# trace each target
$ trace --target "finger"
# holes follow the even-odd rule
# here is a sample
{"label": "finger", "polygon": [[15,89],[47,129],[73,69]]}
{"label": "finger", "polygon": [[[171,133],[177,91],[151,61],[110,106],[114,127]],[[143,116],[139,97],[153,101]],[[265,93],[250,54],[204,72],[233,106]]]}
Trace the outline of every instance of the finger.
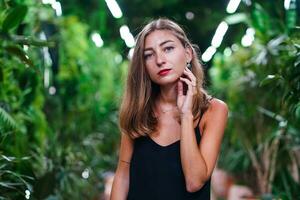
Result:
{"label": "finger", "polygon": [[191,73],[193,72],[187,67],[186,66],[185,70]]}
{"label": "finger", "polygon": [[197,88],[196,87],[198,86],[194,85],[193,84],[189,79],[183,78],[181,76],[180,80],[181,78],[183,82],[184,81],[188,86],[188,91],[191,91],[193,93],[191,94],[196,94],[197,92]]}
{"label": "finger", "polygon": [[196,86],[196,78],[193,74],[192,72],[189,72],[185,70],[184,73],[187,77],[188,78],[189,78],[191,82],[192,80],[192,85],[195,86]]}
{"label": "finger", "polygon": [[187,68],[185,68],[184,73],[187,74],[196,79],[196,78],[192,71],[191,71]]}
{"label": "finger", "polygon": [[187,78],[181,77],[180,76],[180,80],[183,81],[187,84],[191,84],[192,86],[192,81]]}
{"label": "finger", "polygon": [[193,90],[193,88],[192,83],[189,79],[180,77],[180,80],[184,82],[188,85],[188,93],[189,91],[192,92]]}

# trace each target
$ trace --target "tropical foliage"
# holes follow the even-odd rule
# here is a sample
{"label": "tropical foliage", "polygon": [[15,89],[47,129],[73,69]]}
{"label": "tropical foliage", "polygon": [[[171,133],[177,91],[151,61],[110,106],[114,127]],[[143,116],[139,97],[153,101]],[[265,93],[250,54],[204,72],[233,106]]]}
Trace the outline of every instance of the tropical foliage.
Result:
{"label": "tropical foliage", "polygon": [[[208,46],[211,38],[204,38],[206,33],[211,33],[222,18],[229,23],[233,30],[230,38],[225,39],[209,68],[210,92],[228,103],[231,112],[219,162],[219,166],[231,172],[238,183],[250,186],[259,197],[266,198],[296,199],[300,197],[300,66],[300,41],[296,1],[292,0],[289,9],[284,9],[282,0],[266,1],[254,1],[244,0],[239,14],[225,16],[221,11],[225,7],[218,1],[197,1],[197,7],[193,1],[168,0],[164,1],[153,0],[143,4],[138,0],[120,0],[121,5],[128,11],[127,16],[113,23],[103,1],[60,1],[64,7],[64,16],[57,17],[50,5],[34,0],[3,0],[0,4],[0,199],[95,199],[103,190],[103,179],[106,172],[115,169],[119,139],[118,122],[118,107],[128,63],[125,58],[127,53],[116,29],[126,21],[135,33],[143,22],[155,16],[165,16],[175,19],[185,25],[193,40],[202,49]],[[90,38],[94,30],[99,31],[109,44],[98,49]],[[240,41],[247,27],[255,33],[253,43],[247,47],[241,46]],[[195,19],[186,22],[184,16],[187,11],[195,12]]]}
{"label": "tropical foliage", "polygon": [[[0,130],[1,134],[0,193],[1,198],[8,199],[22,199],[29,197],[37,199],[78,199],[78,197],[89,199],[99,194],[103,187],[103,174],[115,166],[118,141],[117,108],[122,90],[123,77],[126,72],[126,63],[118,53],[111,48],[97,48],[90,39],[88,25],[81,22],[74,16],[55,18],[52,9],[35,1],[29,1],[27,5],[9,1],[1,4],[0,77]],[[31,4],[37,4],[34,6],[26,6]]]}
{"label": "tropical foliage", "polygon": [[217,94],[222,94],[229,104],[230,110],[230,121],[226,141],[221,159],[220,165],[229,170],[238,177],[243,177],[244,183],[251,186],[258,194],[272,194],[283,199],[296,199],[300,197],[300,180],[299,176],[300,158],[300,60],[300,27],[296,27],[296,2],[292,0],[289,10],[280,9],[276,10],[270,7],[262,6],[257,3],[253,4],[246,13],[248,17],[243,21],[250,28],[255,31],[255,39],[252,45],[248,47],[244,47],[238,43],[234,44],[231,48],[226,48],[224,53],[218,53],[215,57],[212,70],[210,72],[213,84],[213,91]]}

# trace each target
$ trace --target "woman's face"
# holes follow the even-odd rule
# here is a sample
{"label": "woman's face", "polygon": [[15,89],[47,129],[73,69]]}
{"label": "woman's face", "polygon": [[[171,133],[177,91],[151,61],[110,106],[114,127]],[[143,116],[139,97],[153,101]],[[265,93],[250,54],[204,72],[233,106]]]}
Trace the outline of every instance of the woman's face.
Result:
{"label": "woman's face", "polygon": [[146,69],[152,81],[159,85],[164,85],[176,83],[181,75],[182,75],[187,62],[190,62],[192,58],[192,53],[190,48],[185,48],[180,41],[171,31],[165,30],[156,30],[148,35],[145,39],[144,58]]}

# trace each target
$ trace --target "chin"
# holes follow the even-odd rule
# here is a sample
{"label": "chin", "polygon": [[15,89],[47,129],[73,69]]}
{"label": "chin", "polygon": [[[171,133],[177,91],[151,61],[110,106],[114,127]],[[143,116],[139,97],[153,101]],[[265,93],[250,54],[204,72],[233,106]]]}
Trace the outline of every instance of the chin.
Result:
{"label": "chin", "polygon": [[171,76],[173,77],[165,77],[155,81],[152,81],[161,86],[173,84],[176,84],[179,78],[180,77]]}

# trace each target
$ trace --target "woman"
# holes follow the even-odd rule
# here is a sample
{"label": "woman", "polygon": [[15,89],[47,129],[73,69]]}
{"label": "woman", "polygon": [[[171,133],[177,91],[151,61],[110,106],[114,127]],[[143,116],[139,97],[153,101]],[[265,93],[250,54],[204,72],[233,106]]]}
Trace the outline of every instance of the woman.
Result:
{"label": "woman", "polygon": [[210,177],[215,166],[227,120],[228,109],[226,104],[220,100],[210,97],[203,88],[203,70],[194,47],[192,45],[179,25],[169,19],[159,19],[148,23],[137,36],[136,44],[128,74],[127,85],[120,111],[120,128],[122,133],[118,164],[111,192],[111,200],[163,200],[210,199]]}

